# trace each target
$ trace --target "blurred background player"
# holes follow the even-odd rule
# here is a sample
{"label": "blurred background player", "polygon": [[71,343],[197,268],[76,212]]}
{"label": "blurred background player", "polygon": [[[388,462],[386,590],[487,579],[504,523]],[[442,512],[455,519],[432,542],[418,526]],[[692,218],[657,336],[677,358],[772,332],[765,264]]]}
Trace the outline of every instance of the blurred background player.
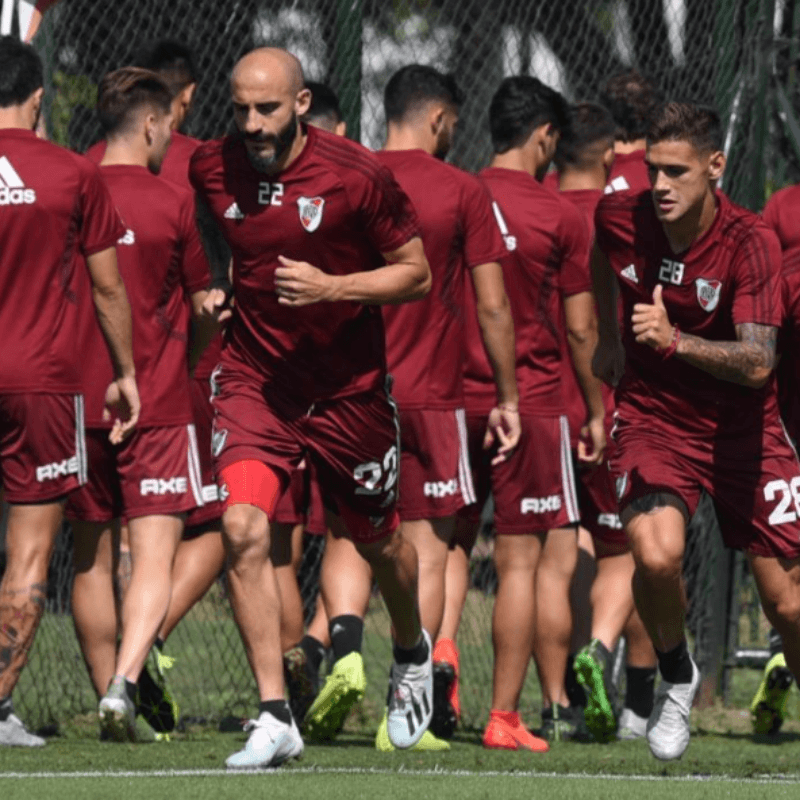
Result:
{"label": "blurred background player", "polygon": [[[582,523],[578,538],[589,536],[588,547],[579,549],[579,566],[573,581],[574,616],[573,654],[582,647],[578,660],[577,677],[587,693],[580,705],[587,705],[585,716],[590,732],[600,741],[616,735],[620,738],[637,738],[645,735],[646,722],[652,710],[656,662],[651,643],[634,607],[631,585],[633,562],[620,521],[608,463],[613,456],[613,443],[610,439],[614,408],[613,390],[604,386],[603,394],[606,410],[605,422],[608,446],[604,463],[592,468],[578,468],[578,492]],[[555,159],[562,193],[584,213],[593,240],[595,209],[603,194],[614,159],[615,121],[603,106],[585,103],[574,107],[569,135],[560,139]],[[618,724],[611,675],[611,656],[624,627],[628,635],[625,702]],[[573,370],[564,374],[571,429],[575,438],[587,414]],[[568,666],[568,690],[575,685],[576,669],[571,662]],[[592,551],[596,560],[596,566],[589,555]]]}
{"label": "blurred background player", "polygon": [[0,453],[4,498],[10,504],[6,543],[7,563],[0,587],[0,745],[41,746],[44,740],[29,733],[13,711],[11,695],[28,657],[45,604],[49,561],[60,526],[66,497],[86,481],[86,448],[79,359],[84,355],[75,349],[79,320],[90,312],[77,304],[85,261],[98,321],[111,357],[108,382],[99,403],[119,415],[105,435],[118,444],[133,431],[140,411],[131,340],[131,313],[113,245],[125,231],[96,167],[85,159],[35,136],[43,96],[43,69],[36,51],[12,37],[0,37],[0,271],[0,327],[5,345],[0,352],[0,394],[2,447]]}
{"label": "blurred background player", "polygon": [[170,89],[151,71],[129,67],[108,74],[99,85],[98,115],[108,142],[100,170],[127,228],[118,241],[120,270],[129,290],[135,328],[134,359],[143,389],[143,412],[138,430],[119,449],[108,445],[98,390],[110,368],[100,352],[100,331],[87,329],[83,345],[86,367],[89,482],[70,499],[67,515],[73,520],[76,572],[72,598],[73,616],[80,643],[84,646],[98,630],[95,620],[99,610],[113,611],[114,521],[124,515],[128,522],[131,556],[131,579],[122,601],[121,644],[116,651],[116,624],[107,625],[105,640],[83,648],[95,689],[101,697],[100,710],[102,728],[113,740],[135,739],[136,682],[169,607],[173,562],[183,528],[185,512],[203,503],[197,444],[190,402],[187,357],[189,330],[188,297],[194,310],[194,337],[199,349],[215,330],[201,313],[211,276],[196,226],[193,195],[156,178],[171,137]]}
{"label": "blurred background player", "polygon": [[517,375],[522,431],[519,446],[505,462],[491,464],[484,448],[483,431],[494,393],[490,370],[470,315],[467,324],[468,355],[465,384],[471,457],[474,463],[478,502],[463,512],[477,530],[483,504],[490,488],[495,502],[495,561],[499,583],[492,620],[494,661],[491,717],[482,737],[485,748],[548,750],[547,742],[532,735],[522,724],[518,711],[520,694],[531,656],[535,658],[543,693],[542,735],[551,739],[567,738],[575,728],[564,686],[572,625],[569,590],[577,559],[576,527],[579,519],[562,382],[564,341],[569,340],[570,354],[589,413],[583,422],[579,457],[589,463],[600,463],[605,448],[604,409],[600,382],[591,374],[591,358],[596,340],[596,324],[588,265],[589,231],[576,207],[539,183],[553,157],[561,131],[569,127],[569,108],[561,95],[534,78],[522,76],[504,79],[491,101],[489,119],[494,155],[490,166],[479,174],[494,200],[494,211],[508,250],[501,263],[515,326]]}
{"label": "blurred background player", "polygon": [[307,81],[305,86],[311,93],[311,103],[308,110],[302,117],[302,121],[306,123],[343,137],[347,135],[347,123],[342,117],[338,96],[330,86],[319,82]]}

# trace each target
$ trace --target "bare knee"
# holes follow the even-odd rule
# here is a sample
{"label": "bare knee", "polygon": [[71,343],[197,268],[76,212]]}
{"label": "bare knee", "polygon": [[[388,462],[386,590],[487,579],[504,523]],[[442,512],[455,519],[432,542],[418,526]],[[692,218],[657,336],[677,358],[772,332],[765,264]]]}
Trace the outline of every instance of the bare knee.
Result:
{"label": "bare knee", "polygon": [[225,548],[231,566],[235,568],[239,564],[255,560],[262,561],[268,559],[270,550],[269,526],[266,514],[258,508],[245,504],[237,504],[226,509],[223,515],[223,527]]}

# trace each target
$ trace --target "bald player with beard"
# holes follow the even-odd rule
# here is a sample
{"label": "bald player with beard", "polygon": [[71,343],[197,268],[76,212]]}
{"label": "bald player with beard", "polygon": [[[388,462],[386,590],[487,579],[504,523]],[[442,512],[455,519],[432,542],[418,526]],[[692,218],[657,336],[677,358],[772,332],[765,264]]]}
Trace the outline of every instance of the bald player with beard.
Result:
{"label": "bald player with beard", "polygon": [[350,536],[375,573],[390,614],[395,642],[388,730],[395,747],[411,748],[427,729],[432,711],[431,638],[422,630],[417,604],[416,551],[399,533],[396,507],[398,450],[396,410],[386,390],[386,364],[381,305],[416,300],[428,294],[431,278],[414,209],[390,174],[369,151],[342,138],[298,123],[311,101],[298,60],[283,50],[262,47],[244,56],[234,68],[231,85],[237,134],[200,146],[189,166],[192,183],[211,211],[233,252],[233,310],[228,311],[224,292],[212,292],[207,305],[222,320],[230,315],[222,357],[214,376],[214,457],[224,505],[223,520],[231,602],[262,700],[245,749],[226,760],[229,769],[273,766],[302,753],[303,743],[284,696],[279,624],[280,600],[269,556],[270,524],[278,494],[304,458],[317,470],[334,530]]}

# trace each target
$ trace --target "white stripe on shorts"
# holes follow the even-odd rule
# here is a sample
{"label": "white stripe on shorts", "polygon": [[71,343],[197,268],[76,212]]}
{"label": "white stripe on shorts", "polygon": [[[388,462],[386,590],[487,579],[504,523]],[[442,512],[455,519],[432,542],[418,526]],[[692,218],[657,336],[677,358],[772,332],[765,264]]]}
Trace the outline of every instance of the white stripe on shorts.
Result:
{"label": "white stripe on shorts", "polygon": [[466,413],[464,408],[458,408],[455,412],[459,442],[459,453],[458,458],[459,480],[463,500],[466,505],[470,505],[477,502],[476,494],[473,483],[470,461],[469,461],[468,438],[466,423]]}
{"label": "white stripe on shorts", "polygon": [[75,439],[76,455],[78,468],[77,473],[79,485],[84,485],[88,479],[88,468],[86,448],[85,429],[84,398],[82,394],[74,395],[75,423]]}
{"label": "white stripe on shorts", "polygon": [[200,464],[199,453],[194,423],[187,425],[188,441],[187,453],[188,471],[189,478],[195,502],[197,507],[202,507],[204,504],[203,494],[202,475]]}
{"label": "white stripe on shorts", "polygon": [[560,418],[561,440],[560,454],[561,460],[562,482],[566,508],[571,523],[578,523],[580,519],[571,453],[569,424],[567,416],[561,414]]}

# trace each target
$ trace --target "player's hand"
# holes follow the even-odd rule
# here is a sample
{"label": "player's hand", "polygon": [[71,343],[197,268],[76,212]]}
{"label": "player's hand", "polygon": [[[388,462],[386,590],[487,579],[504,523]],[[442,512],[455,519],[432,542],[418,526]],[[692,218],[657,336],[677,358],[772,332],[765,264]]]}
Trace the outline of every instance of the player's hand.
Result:
{"label": "player's hand", "polygon": [[107,422],[113,418],[113,426],[108,437],[112,444],[119,444],[131,434],[138,421],[141,407],[137,384],[134,377],[124,377],[116,380],[109,385],[106,391],[103,418]]}
{"label": "player's hand", "polygon": [[595,376],[612,387],[616,387],[623,375],[625,364],[625,353],[623,345],[618,336],[605,338],[601,334],[592,361],[592,371]]}
{"label": "player's hand", "polygon": [[662,284],[657,284],[653,292],[653,304],[637,303],[634,307],[632,317],[632,330],[636,337],[636,341],[657,350],[667,349],[673,340],[673,328],[669,320],[662,296],[663,290]]}
{"label": "player's hand", "polygon": [[590,465],[599,465],[603,459],[606,447],[606,438],[604,422],[603,418],[590,418],[585,426],[583,426],[580,432],[580,439],[578,443],[578,460],[582,463]]}
{"label": "player's hand", "polygon": [[493,408],[489,415],[486,431],[483,444],[484,449],[488,449],[497,444],[497,451],[491,463],[495,465],[507,460],[520,441],[521,430],[520,415],[517,407],[509,404],[505,404]]}
{"label": "player's hand", "polygon": [[332,300],[332,291],[335,277],[306,262],[295,261],[280,255],[279,260],[283,266],[276,269],[275,276],[275,286],[279,304],[295,307],[300,307],[321,302]]}
{"label": "player's hand", "polygon": [[232,315],[232,310],[233,301],[231,296],[222,289],[218,288],[212,288],[208,292],[202,306],[202,314],[209,317],[219,324],[221,324],[228,320]]}

